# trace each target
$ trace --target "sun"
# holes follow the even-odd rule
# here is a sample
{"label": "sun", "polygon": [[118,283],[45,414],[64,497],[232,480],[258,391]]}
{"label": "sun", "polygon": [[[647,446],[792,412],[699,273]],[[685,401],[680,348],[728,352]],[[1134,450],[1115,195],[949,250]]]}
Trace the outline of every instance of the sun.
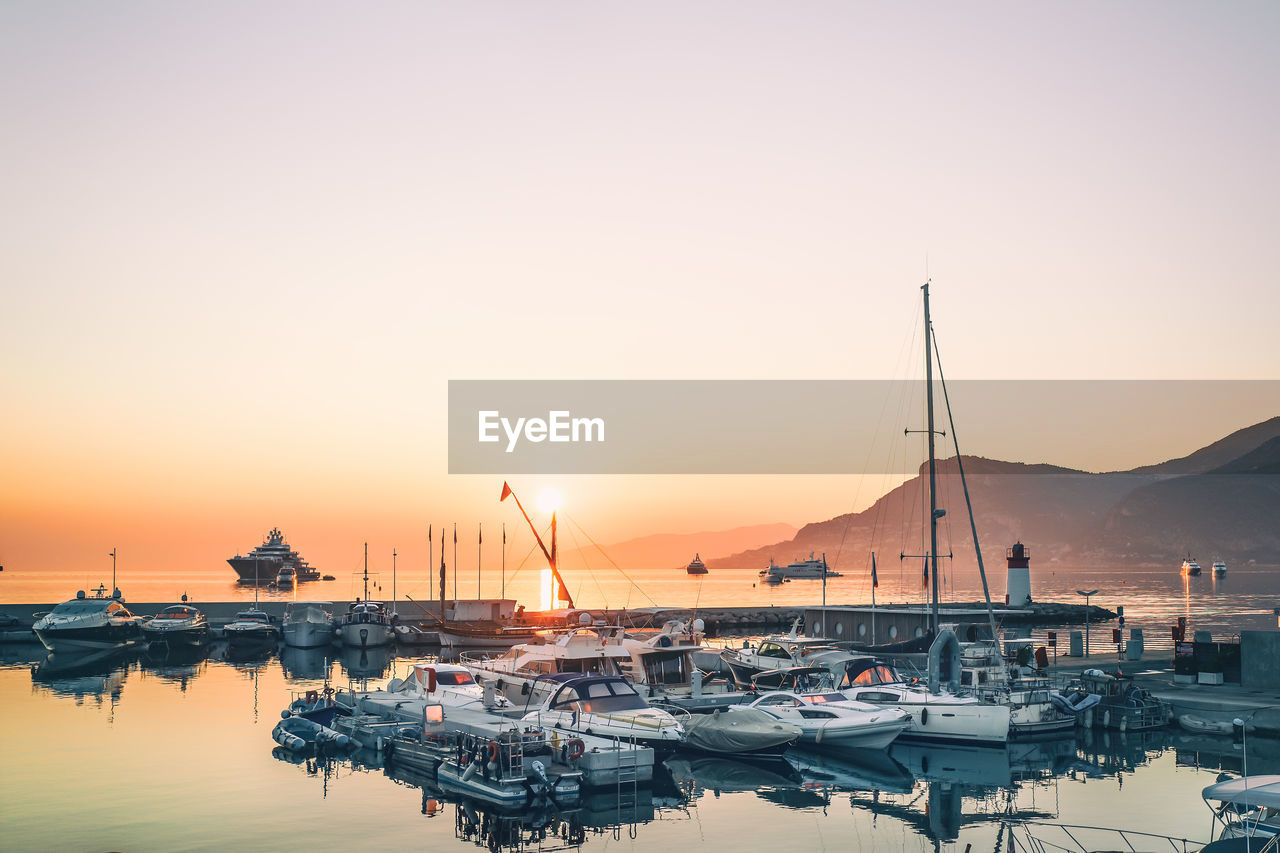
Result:
{"label": "sun", "polygon": [[562,495],[558,490],[551,488],[546,488],[539,492],[536,499],[537,506],[543,513],[554,513],[562,506]]}

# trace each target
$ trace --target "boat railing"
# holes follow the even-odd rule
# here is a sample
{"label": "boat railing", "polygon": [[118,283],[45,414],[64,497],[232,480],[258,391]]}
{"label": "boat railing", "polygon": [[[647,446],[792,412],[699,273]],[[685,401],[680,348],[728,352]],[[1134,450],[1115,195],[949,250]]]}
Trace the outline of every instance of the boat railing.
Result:
{"label": "boat railing", "polygon": [[[1152,833],[1098,826],[1033,822],[1019,824],[1023,835],[1022,846],[1039,853],[1049,853],[1053,851],[1079,851],[1083,853],[1105,849],[1137,851],[1142,850],[1167,849],[1175,853],[1189,853],[1203,849],[1205,842]],[[1015,829],[1010,826],[1010,837],[1014,837]]]}

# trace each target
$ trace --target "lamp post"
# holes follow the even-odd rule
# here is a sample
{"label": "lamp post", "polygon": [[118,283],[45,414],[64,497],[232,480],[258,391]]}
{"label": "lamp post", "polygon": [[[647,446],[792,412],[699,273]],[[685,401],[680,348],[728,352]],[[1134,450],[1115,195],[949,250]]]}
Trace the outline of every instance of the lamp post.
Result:
{"label": "lamp post", "polygon": [[1088,591],[1082,590],[1077,590],[1077,594],[1084,596],[1086,601],[1085,620],[1086,633],[1085,640],[1085,657],[1089,658],[1089,598],[1093,595],[1098,594],[1098,589]]}

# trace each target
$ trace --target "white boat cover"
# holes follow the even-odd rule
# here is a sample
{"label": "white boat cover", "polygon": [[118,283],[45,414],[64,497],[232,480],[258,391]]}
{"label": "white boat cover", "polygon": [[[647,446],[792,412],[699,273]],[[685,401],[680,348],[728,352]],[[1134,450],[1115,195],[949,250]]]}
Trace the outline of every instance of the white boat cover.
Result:
{"label": "white boat cover", "polygon": [[802,734],[798,727],[780,721],[761,711],[745,708],[739,708],[727,713],[716,712],[710,715],[694,715],[685,725],[685,741],[689,746],[708,751],[730,755],[747,754],[794,741]]}
{"label": "white boat cover", "polygon": [[1217,783],[1202,790],[1202,797],[1206,800],[1231,803],[1253,807],[1280,808],[1280,775],[1256,775]]}

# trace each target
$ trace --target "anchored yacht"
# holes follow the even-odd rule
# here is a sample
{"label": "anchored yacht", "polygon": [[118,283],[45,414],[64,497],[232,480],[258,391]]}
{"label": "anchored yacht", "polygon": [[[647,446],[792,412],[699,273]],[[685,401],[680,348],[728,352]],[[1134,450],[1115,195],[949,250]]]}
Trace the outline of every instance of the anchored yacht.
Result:
{"label": "anchored yacht", "polygon": [[774,583],[787,580],[798,579],[816,579],[841,577],[841,574],[830,570],[824,555],[818,560],[812,551],[808,559],[791,563],[786,566],[778,566],[771,559],[769,567],[759,573],[766,583]]}
{"label": "anchored yacht", "polygon": [[294,580],[301,581],[320,580],[320,572],[309,565],[295,550],[291,549],[278,527],[273,527],[262,544],[253,549],[247,556],[237,555],[227,561],[237,573],[241,581],[252,583],[277,582],[283,569],[290,566],[294,571]]}
{"label": "anchored yacht", "polygon": [[52,652],[82,652],[120,648],[141,637],[141,620],[130,612],[117,598],[108,596],[105,586],[100,586],[90,599],[83,590],[77,592],[76,598],[63,602],[35,622],[33,629],[40,642]]}

